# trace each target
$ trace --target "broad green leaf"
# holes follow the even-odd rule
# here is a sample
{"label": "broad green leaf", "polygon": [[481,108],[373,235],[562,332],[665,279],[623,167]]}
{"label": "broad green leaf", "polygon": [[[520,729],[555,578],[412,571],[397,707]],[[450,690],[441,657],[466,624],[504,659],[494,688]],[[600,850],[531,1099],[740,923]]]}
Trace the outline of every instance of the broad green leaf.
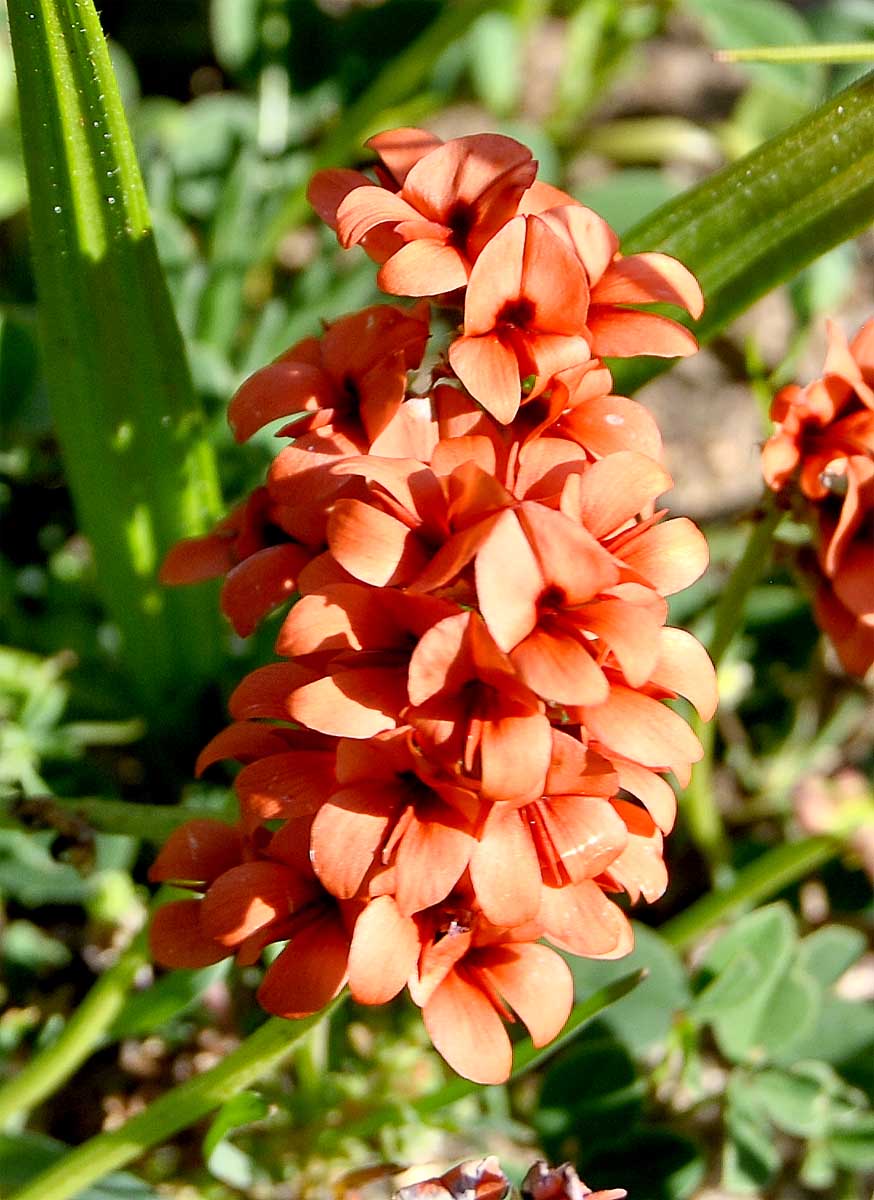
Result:
{"label": "broad green leaf", "polygon": [[[874,74],[869,74],[773,140],[715,174],[639,223],[623,241],[623,253],[656,250],[676,256],[697,275],[707,301],[703,317],[693,328],[702,343],[710,339],[763,294],[788,279],[826,251],[863,231],[874,219]],[[662,361],[639,359],[613,364],[618,391],[632,390],[671,364]]]}
{"label": "broad green leaf", "polygon": [[811,1137],[824,1129],[829,1115],[830,1099],[829,1089],[821,1078],[803,1071],[783,1071],[769,1068],[752,1076],[745,1085],[756,1102],[778,1128],[797,1137]]}
{"label": "broad green leaf", "polygon": [[863,932],[844,925],[827,925],[810,934],[801,941],[799,949],[799,964],[805,972],[814,978],[824,987],[834,984],[861,955],[868,944]]}
{"label": "broad green leaf", "polygon": [[777,1173],[781,1160],[779,1149],[775,1145],[757,1097],[749,1090],[745,1076],[735,1074],[729,1082],[725,1118],[727,1136],[723,1151],[723,1186],[729,1193],[758,1194]]}
{"label": "broad green leaf", "polygon": [[773,1001],[765,1007],[757,1024],[753,1052],[763,1054],[769,1060],[783,1054],[791,1054],[797,1044],[801,1043],[814,1028],[821,1006],[821,992],[815,981],[798,969],[793,968],[781,978],[773,995]]}
{"label": "broad green leaf", "polygon": [[[794,918],[786,904],[775,904],[746,915],[711,947],[702,962],[701,973],[706,978],[726,974],[730,982],[726,982],[727,1003],[714,1005],[711,998],[709,1014],[704,1018],[710,1021],[720,1048],[727,1057],[735,1061],[744,1061],[750,1055],[759,1059],[766,1054],[764,1038],[770,1036],[778,1040],[784,1031],[777,1018],[772,1018],[771,1005],[778,992],[782,995],[784,986],[792,992],[792,1011],[798,1013],[805,1002],[799,998],[803,985],[796,987],[787,984],[787,975],[797,943]],[[734,986],[733,979],[740,973],[743,986]],[[707,993],[703,994],[704,1013],[708,1013]],[[777,1020],[777,1028],[773,1029],[768,1023],[770,1019]]]}
{"label": "broad green leaf", "polygon": [[179,538],[203,531],[221,508],[213,458],[192,391],[181,339],[158,261],[144,191],[111,64],[92,0],[14,0],[9,7],[31,207],[32,237],[46,364],[57,430],[81,526],[93,545],[102,597],[123,636],[123,657],[136,698],[156,724],[169,726],[187,712],[202,683],[213,673],[220,640],[213,596],[201,589],[164,590],[155,579],[164,552]]}
{"label": "broad green leaf", "polygon": [[[611,1035],[603,1035],[598,1026],[557,1059],[547,1071],[535,1111],[535,1126],[551,1159],[557,1160],[564,1155],[562,1139],[575,1130],[584,1130],[587,1146],[615,1141],[617,1124],[629,1128],[640,1119],[645,1084],[637,1075],[634,1063],[627,1049]],[[580,1087],[581,1078],[589,1081],[586,1087]]]}

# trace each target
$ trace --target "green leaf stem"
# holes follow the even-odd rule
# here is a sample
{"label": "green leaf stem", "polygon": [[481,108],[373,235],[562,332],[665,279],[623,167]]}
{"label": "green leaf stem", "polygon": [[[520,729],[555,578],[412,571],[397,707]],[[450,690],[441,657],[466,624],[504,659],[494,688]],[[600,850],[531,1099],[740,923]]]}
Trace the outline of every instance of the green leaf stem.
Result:
{"label": "green leaf stem", "polygon": [[16,64],[24,150],[30,191],[32,239],[47,371],[57,432],[82,529],[93,546],[101,595],[123,638],[122,651],[135,698],[155,724],[166,728],[185,714],[200,685],[213,673],[219,640],[214,597],[200,589],[167,592],[156,582],[156,571],[167,548],[181,537],[202,532],[221,508],[214,460],[191,385],[182,342],[156,252],[145,194],[111,63],[92,0],[9,0],[9,23]]}

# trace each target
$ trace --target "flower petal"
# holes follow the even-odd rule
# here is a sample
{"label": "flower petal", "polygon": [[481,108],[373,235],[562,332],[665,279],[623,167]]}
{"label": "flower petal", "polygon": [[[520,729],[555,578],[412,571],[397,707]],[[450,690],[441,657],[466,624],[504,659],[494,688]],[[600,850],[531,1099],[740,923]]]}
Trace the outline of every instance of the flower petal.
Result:
{"label": "flower petal", "polygon": [[414,920],[402,915],[393,897],[385,895],[371,901],[357,919],[354,930],[349,955],[349,984],[352,997],[358,1004],[386,1004],[400,992],[415,969],[420,949],[418,931]]}
{"label": "flower petal", "polygon": [[316,873],[328,891],[341,898],[351,898],[358,892],[367,872],[373,864],[402,803],[397,785],[372,786],[362,784],[337,791],[321,809],[314,820],[311,835],[311,858]]}
{"label": "flower petal", "polygon": [[658,357],[684,357],[698,352],[698,343],[693,334],[677,322],[660,315],[597,305],[593,303],[589,311],[587,323],[592,339],[592,351],[599,357],[628,357],[640,355],[650,355]]}
{"label": "flower petal", "polygon": [[468,273],[464,259],[457,249],[430,238],[418,238],[408,242],[383,265],[377,275],[377,285],[384,291],[390,294],[403,296],[434,296],[466,286]]}
{"label": "flower petal", "polygon": [[533,1044],[537,1047],[546,1045],[556,1037],[566,1022],[573,1004],[574,992],[573,976],[566,962],[547,946],[523,942],[491,948],[480,952],[481,969],[528,1028]]}
{"label": "flower petal", "polygon": [[497,1084],[506,1081],[512,1068],[512,1051],[510,1041],[500,1017],[486,995],[454,970],[448,974],[423,1007],[423,1023],[437,1051],[458,1074],[479,1084]]}
{"label": "flower petal", "polygon": [[508,424],[516,416],[521,400],[521,385],[516,357],[512,350],[497,334],[487,331],[480,335],[465,335],[452,342],[449,348],[450,365],[469,393],[501,424]]}
{"label": "flower petal", "polygon": [[685,697],[693,704],[702,720],[708,721],[712,718],[718,703],[718,687],[715,669],[707,652],[694,636],[685,630],[676,628],[665,628],[660,631],[657,662],[649,677],[650,682]]}
{"label": "flower petal", "polygon": [[287,702],[288,716],[313,730],[341,737],[366,738],[395,727],[400,712],[408,702],[404,667],[364,667],[359,669],[340,670],[300,687],[289,696]]}
{"label": "flower petal", "polygon": [[662,451],[662,440],[654,417],[639,402],[623,397],[609,395],[590,398],[561,417],[557,427],[564,435],[572,438],[595,455],[607,456],[619,451],[634,450],[655,459],[660,458]]}
{"label": "flower petal", "polygon": [[614,686],[606,703],[585,709],[584,723],[591,736],[619,755],[650,768],[675,770],[700,759],[703,752],[699,740],[681,717],[662,703],[649,697],[622,687]]}
{"label": "flower petal", "polygon": [[411,814],[409,823],[399,843],[396,858],[396,900],[401,914],[408,916],[438,903],[446,898],[467,867],[476,843],[467,822],[447,804],[426,805],[426,811],[420,813],[418,804]]}
{"label": "flower petal", "polygon": [[281,359],[258,370],[243,383],[231,400],[228,411],[228,419],[237,442],[244,442],[260,429],[271,422],[299,412],[331,408],[337,397],[330,379],[321,368],[304,362]]}
{"label": "flower petal", "polygon": [[402,585],[414,579],[428,563],[429,555],[417,535],[395,517],[360,501],[349,499],[335,502],[328,519],[328,540],[333,556],[342,567],[358,579],[377,586]]}
{"label": "flower petal", "polygon": [[202,902],[201,925],[208,937],[227,946],[235,946],[276,919],[285,917],[313,897],[314,886],[311,880],[302,878],[283,864],[257,860],[236,866],[222,875],[211,885]]}
{"label": "flower petal", "polygon": [[247,637],[252,633],[266,614],[293,597],[299,572],[313,557],[313,550],[294,543],[285,543],[260,550],[248,557],[229,572],[221,591],[221,611],[228,617],[239,637]]}
{"label": "flower petal", "polygon": [[236,778],[235,787],[243,813],[255,824],[277,818],[288,819],[316,812],[336,787],[334,771],[335,754],[331,751],[313,751],[295,750],[288,753],[272,755],[245,766]]}
{"label": "flower petal", "polygon": [[655,499],[673,486],[672,478],[659,463],[642,454],[627,450],[613,453],[593,464],[581,477],[578,490],[580,518],[595,538],[603,538],[619,530],[628,522],[651,506]]}
{"label": "flower petal", "polygon": [[178,884],[208,884],[241,861],[243,850],[242,841],[238,829],[221,821],[204,818],[187,821],[171,833],[149,871],[149,881],[154,882],[170,882]]}
{"label": "flower petal", "polygon": [[702,314],[704,303],[700,285],[692,273],[676,259],[662,253],[641,253],[617,259],[609,264],[593,290],[592,302],[598,304],[632,304],[660,302],[676,305],[685,309],[697,320]]}
{"label": "flower petal", "polygon": [[470,862],[471,880],[478,903],[487,919],[495,925],[513,927],[534,919],[539,909],[542,883],[539,861],[523,810],[495,803],[491,809]]}
{"label": "flower petal", "polygon": [[572,883],[598,875],[621,853],[628,841],[627,830],[608,800],[580,795],[569,795],[560,797],[552,797],[539,806],[544,825]]}
{"label": "flower petal", "polygon": [[508,510],[498,516],[477,555],[475,569],[477,597],[481,614],[494,640],[501,649],[509,651],[536,627],[538,620],[538,600],[545,585],[537,560],[514,512]]}
{"label": "flower petal", "polygon": [[544,887],[539,919],[548,940],[571,953],[589,957],[607,957],[612,955],[621,944],[628,944],[628,922],[621,910],[608,898],[597,884],[589,879],[560,888]]}
{"label": "flower petal", "polygon": [[328,914],[294,934],[286,947],[269,968],[257,993],[257,1000],[261,1007],[272,1014],[289,1019],[299,1019],[319,1011],[339,993],[346,981],[349,950],[349,937],[338,915]]}
{"label": "flower petal", "polygon": [[689,518],[679,517],[654,525],[622,545],[621,556],[625,563],[639,574],[663,596],[671,595],[689,586],[703,574],[709,562],[709,553],[705,537]]}
{"label": "flower petal", "polygon": [[559,704],[599,704],[606,700],[609,692],[608,682],[589,649],[580,638],[565,630],[538,627],[512,650],[511,658],[521,677],[529,687],[545,700]]}
{"label": "flower petal", "polygon": [[173,969],[197,969],[214,964],[229,956],[230,950],[208,938],[201,928],[199,917],[201,900],[179,900],[162,905],[153,916],[149,930],[149,941],[151,957],[160,965]]}

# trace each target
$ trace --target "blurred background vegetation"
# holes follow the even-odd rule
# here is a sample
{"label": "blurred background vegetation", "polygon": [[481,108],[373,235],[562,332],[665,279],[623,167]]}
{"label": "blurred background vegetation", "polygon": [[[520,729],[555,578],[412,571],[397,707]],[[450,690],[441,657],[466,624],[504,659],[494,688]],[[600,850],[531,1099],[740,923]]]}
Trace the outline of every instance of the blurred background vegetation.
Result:
{"label": "blurred background vegetation", "polygon": [[[261,479],[272,448],[266,432],[237,448],[225,424],[226,401],[247,374],[331,318],[376,300],[371,263],[360,253],[344,253],[308,211],[303,190],[316,167],[364,162],[363,139],[386,126],[423,124],[445,138],[490,129],[521,138],[540,160],[540,177],[566,188],[623,230],[687,187],[790,125],[854,77],[852,67],[716,65],[712,47],[872,39],[874,0],[512,0],[162,0],[106,0],[101,13],[150,200],[160,254],[230,504]],[[510,1171],[531,1161],[533,1145],[575,1160],[591,1186],[628,1186],[634,1200],[703,1196],[705,1187],[779,1195],[867,1196],[874,1153],[874,1016],[870,924],[874,903],[862,862],[852,855],[786,895],[793,908],[770,910],[745,991],[789,1006],[779,1029],[760,1031],[761,1005],[751,1016],[748,1044],[719,1033],[728,998],[712,990],[727,959],[717,951],[691,981],[672,948],[644,927],[634,961],[650,966],[651,979],[539,1076],[424,1119],[408,1106],[442,1077],[413,1011],[343,1012],[327,1045],[308,1045],[292,1071],[220,1113],[203,1149],[203,1128],[158,1151],[111,1195],[262,1199],[331,1194],[326,1179],[381,1158],[402,1163],[497,1151]],[[119,634],[99,604],[88,543],[79,531],[52,425],[41,363],[11,51],[0,6],[0,796],[5,804],[0,850],[5,1015],[0,1020],[0,1061],[9,1070],[56,1037],[76,1004],[143,916],[150,845],[135,836],[96,832],[71,800],[123,800],[225,811],[228,787],[190,782],[195,752],[223,722],[225,697],[246,670],[270,658],[275,622],[246,644],[225,629],[216,683],[192,704],[169,741],[152,734],[119,664]],[[640,393],[662,421],[677,485],[670,506],[707,522],[715,563],[703,581],[677,598],[674,617],[706,635],[710,605],[743,541],[737,522],[760,494],[757,460],[773,388],[791,378],[819,373],[827,312],[851,331],[872,312],[874,252],[869,234],[830,253],[757,307],[704,353]],[[797,830],[797,790],[846,769],[869,800],[873,744],[869,700],[821,649],[805,597],[778,562],[751,600],[748,626],[722,669],[716,781],[739,866]],[[221,967],[170,975],[132,996],[96,1059],[40,1111],[41,1134],[0,1138],[0,1180],[23,1178],[69,1142],[118,1123],[165,1087],[214,1061],[252,1025],[255,968],[233,979]],[[706,870],[680,828],[671,840],[672,889],[645,921],[659,923],[705,890]],[[605,964],[579,965],[581,995],[613,976]],[[367,1114],[389,1102],[393,1120],[374,1124]],[[315,1121],[306,1143],[295,1131]]]}

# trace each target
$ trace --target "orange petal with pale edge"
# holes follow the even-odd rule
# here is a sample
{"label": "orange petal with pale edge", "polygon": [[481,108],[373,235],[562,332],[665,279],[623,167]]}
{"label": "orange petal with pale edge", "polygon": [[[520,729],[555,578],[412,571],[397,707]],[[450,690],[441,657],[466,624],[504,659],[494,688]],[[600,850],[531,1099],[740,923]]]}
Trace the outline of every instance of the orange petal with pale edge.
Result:
{"label": "orange petal with pale edge", "polygon": [[206,934],[216,941],[228,946],[235,946],[277,918],[283,918],[311,898],[315,887],[310,879],[303,879],[283,864],[257,860],[237,866],[221,875],[211,886],[202,901],[201,924]]}
{"label": "orange petal with pale edge", "polygon": [[360,241],[362,237],[377,225],[389,222],[393,223],[406,220],[421,220],[421,214],[397,194],[371,184],[351,190],[341,202],[337,210],[337,236],[342,246],[347,249]]}
{"label": "orange petal with pale edge", "polygon": [[688,587],[704,573],[709,561],[709,550],[703,534],[691,520],[681,517],[660,523],[646,530],[626,543],[619,552],[625,563],[637,572],[663,596],[671,595]]}
{"label": "orange petal with pale edge", "polygon": [[428,563],[429,555],[418,537],[403,523],[390,515],[358,500],[338,500],[328,517],[328,540],[333,556],[342,567],[358,579],[377,586],[402,585],[414,579]]}
{"label": "orange petal with pale edge", "polygon": [[693,704],[702,720],[711,720],[718,703],[718,687],[716,673],[712,662],[706,650],[694,636],[685,630],[674,628],[664,628],[660,633],[657,662],[649,678],[652,683],[683,696]]}
{"label": "orange petal with pale edge", "polygon": [[611,902],[598,885],[589,879],[560,888],[544,887],[538,919],[548,940],[571,953],[589,957],[610,957],[620,944],[627,941],[627,920],[619,908]]}
{"label": "orange petal with pale edge", "polygon": [[658,357],[684,357],[698,352],[698,343],[693,334],[677,322],[659,315],[609,307],[602,308],[593,304],[587,322],[592,338],[592,351],[599,357],[628,357],[640,355],[650,355]]}
{"label": "orange petal with pale edge", "polygon": [[307,200],[322,220],[336,231],[337,210],[341,202],[350,192],[359,187],[372,185],[372,181],[362,173],[346,168],[330,168],[317,172],[311,179],[307,189]]}
{"label": "orange petal with pale edge", "polygon": [[526,501],[518,509],[521,523],[539,559],[544,579],[562,589],[571,605],[580,604],[591,599],[598,593],[618,581],[619,573],[611,555],[595,540],[589,532],[563,513],[548,508],[538,503]]}
{"label": "orange petal with pale edge", "polygon": [[676,259],[662,253],[640,253],[611,262],[593,290],[592,304],[616,305],[661,302],[676,305],[687,310],[694,319],[699,318],[703,310],[704,302],[700,286],[692,273]]}
{"label": "orange petal with pale edge", "polygon": [[378,155],[398,185],[403,185],[410,170],[421,158],[443,144],[442,140],[428,131],[415,127],[400,127],[395,129],[384,131],[369,138],[364,144]]}
{"label": "orange petal with pale edge", "polygon": [[628,840],[627,830],[608,800],[580,795],[569,795],[561,797],[553,797],[541,804],[541,814],[545,827],[566,871],[573,883],[596,876],[620,854]]}
{"label": "orange petal with pale edge", "polygon": [[685,721],[675,712],[659,701],[622,687],[612,687],[607,703],[585,709],[584,723],[591,736],[618,754],[646,767],[676,770],[700,759],[703,752],[700,742]]}
{"label": "orange petal with pale edge", "polygon": [[349,984],[351,993],[356,1002],[364,1004],[383,1004],[391,1000],[400,992],[415,969],[420,949],[418,930],[413,919],[402,915],[393,897],[387,895],[378,897],[369,903],[356,921],[349,956]]}
{"label": "orange petal with pale edge", "polygon": [[396,899],[400,911],[407,917],[445,899],[465,871],[476,843],[465,821],[447,805],[435,805],[421,815],[414,811],[398,846],[396,858]]}
{"label": "orange petal with pale edge", "polygon": [[494,640],[501,649],[509,651],[536,627],[538,619],[538,599],[544,588],[544,581],[536,558],[515,514],[506,510],[498,516],[476,558],[475,575],[478,602],[484,620]]}
{"label": "orange petal with pale edge", "polygon": [[516,355],[495,333],[486,332],[480,335],[461,337],[452,342],[449,348],[449,360],[454,371],[470,394],[501,424],[508,424],[516,416],[521,400],[521,385]]}
{"label": "orange petal with pale edge", "polygon": [[525,683],[543,699],[560,704],[585,705],[599,704],[608,698],[609,686],[606,677],[596,663],[586,644],[579,638],[563,630],[547,629],[538,627],[511,652],[511,660]]}
{"label": "orange petal with pale edge", "polygon": [[517,217],[507,223],[484,247],[472,269],[465,298],[464,334],[470,336],[485,334],[492,330],[505,303],[520,297],[527,226],[526,218]]}
{"label": "orange petal with pale edge", "polygon": [[528,1028],[533,1044],[537,1047],[545,1045],[554,1039],[567,1021],[573,1002],[574,990],[573,979],[569,967],[560,956],[546,946],[534,943],[517,943],[480,951],[481,969]]}
{"label": "orange petal with pale edge", "polygon": [[517,804],[527,803],[542,794],[550,759],[552,744],[550,726],[547,717],[534,711],[523,716],[505,715],[484,722],[480,747],[481,762],[482,796],[493,801],[507,800]]}
{"label": "orange petal with pale edge", "polygon": [[171,882],[179,884],[207,884],[241,861],[243,851],[240,835],[237,829],[221,821],[206,818],[191,820],[180,826],[171,833],[149,871],[150,882]]}
{"label": "orange petal with pale edge", "polygon": [[653,902],[664,893],[668,882],[667,870],[662,857],[663,839],[660,831],[646,811],[626,801],[616,799],[613,803],[618,814],[624,820],[629,832],[628,842],[623,851],[607,868],[607,875],[626,890],[632,902],[636,902],[641,895],[649,902]]}
{"label": "orange petal with pale edge", "polygon": [[339,993],[346,981],[349,950],[349,938],[339,917],[330,914],[298,931],[267,971],[257,994],[258,1003],[268,1012],[289,1019],[298,1019],[319,1011]]}
{"label": "orange petal with pale edge", "polygon": [[662,630],[662,623],[657,614],[645,607],[628,603],[620,599],[606,599],[589,603],[579,610],[576,616],[582,628],[597,635],[610,649],[615,656],[628,683],[633,687],[640,687],[649,680],[656,663],[659,651],[659,636]]}
{"label": "orange petal with pale edge", "polygon": [[662,440],[654,417],[638,402],[622,396],[591,397],[559,419],[559,429],[596,455],[607,456],[619,451],[634,450],[656,459],[662,454]]}
{"label": "orange petal with pale edge", "polygon": [[534,919],[539,909],[542,881],[538,858],[523,812],[503,805],[493,805],[470,863],[471,881],[479,904],[488,920],[495,925],[513,927]]}
{"label": "orange petal with pale edge", "polygon": [[397,786],[370,787],[364,783],[360,787],[338,790],[316,816],[311,833],[311,858],[317,875],[327,889],[334,895],[344,899],[355,896],[380,851],[385,838],[400,806],[399,790]]}
{"label": "orange petal with pale edge", "polygon": [[343,737],[366,738],[395,727],[400,712],[408,701],[404,668],[382,668],[374,667],[341,671],[304,685],[289,696],[287,704],[288,713],[292,719],[320,732]]}
{"label": "orange petal with pale edge", "polygon": [[642,454],[627,450],[613,453],[593,464],[580,478],[578,493],[580,505],[579,515],[586,528],[597,538],[603,538],[613,533],[650,506],[655,499],[673,486],[673,479],[658,462]]}
{"label": "orange petal with pale edge", "polygon": [[408,242],[383,265],[377,275],[377,284],[381,290],[394,295],[407,296],[434,296],[466,286],[468,272],[463,258],[459,251],[432,238],[418,238]]}
{"label": "orange petal with pale edge", "polygon": [[219,962],[230,954],[229,950],[208,938],[201,928],[199,916],[201,901],[197,900],[173,901],[161,906],[153,916],[149,931],[150,954],[160,965],[174,969],[198,969]]}
{"label": "orange petal with pale edge", "polygon": [[247,637],[253,632],[263,618],[276,607],[291,599],[295,593],[298,574],[314,555],[312,550],[292,542],[263,549],[250,556],[230,571],[221,590],[221,608],[240,637]]}
{"label": "orange petal with pale edge", "polygon": [[[527,221],[520,294],[534,305],[535,313],[531,324],[539,331],[570,337],[581,336],[587,320],[589,297],[589,289],[585,271],[568,245],[547,223],[537,216],[530,216]],[[588,358],[588,347],[582,358]]]}
{"label": "orange petal with pale edge", "polygon": [[330,379],[320,367],[292,360],[280,360],[258,370],[243,383],[231,400],[228,411],[228,419],[237,442],[243,442],[268,423],[305,410],[312,411],[333,406],[336,398],[335,391]]}
{"label": "orange petal with pale edge", "polygon": [[504,1082],[509,1076],[512,1066],[512,1048],[501,1019],[484,993],[454,971],[449,973],[424,1006],[423,1023],[437,1051],[458,1074],[479,1084],[496,1084]]}
{"label": "orange petal with pale edge", "polygon": [[663,833],[670,833],[676,819],[677,805],[676,795],[667,781],[659,775],[646,768],[623,759],[617,759],[613,762],[621,787],[642,802]]}

